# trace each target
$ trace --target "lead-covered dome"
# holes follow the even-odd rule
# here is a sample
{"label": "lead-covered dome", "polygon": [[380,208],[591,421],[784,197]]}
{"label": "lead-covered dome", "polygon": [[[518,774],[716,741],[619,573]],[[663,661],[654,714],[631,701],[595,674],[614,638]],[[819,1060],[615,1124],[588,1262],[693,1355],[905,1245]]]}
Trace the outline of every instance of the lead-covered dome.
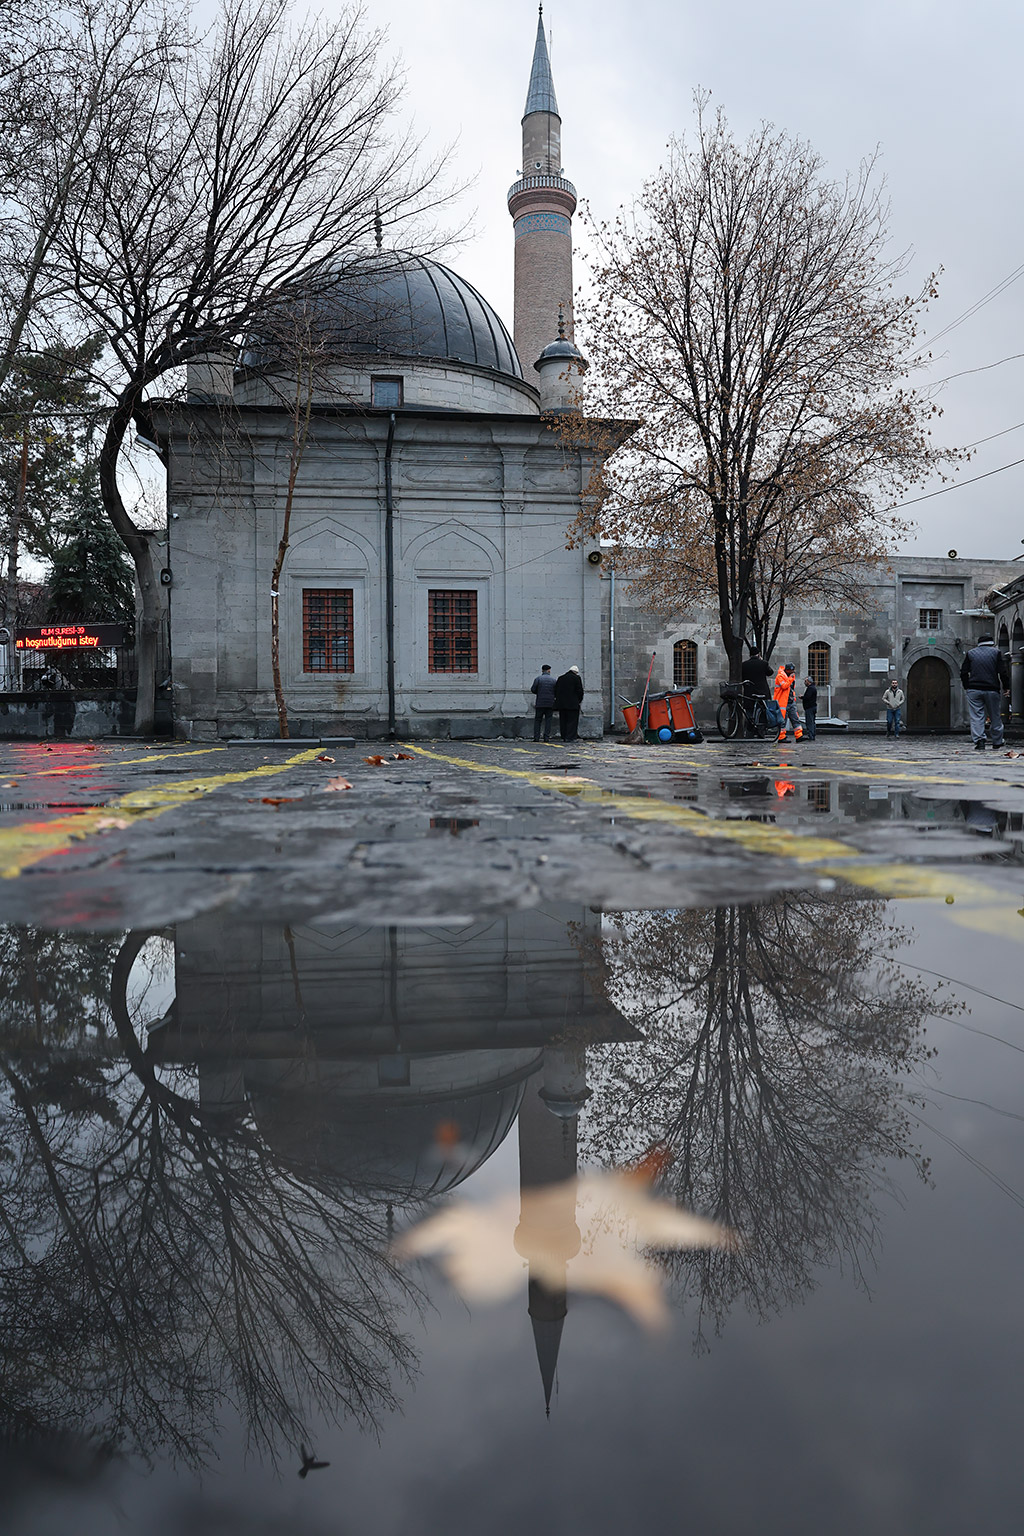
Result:
{"label": "lead-covered dome", "polygon": [[511,336],[495,311],[472,285],[438,262],[407,254],[381,252],[360,274],[350,275],[314,300],[322,338],[346,354],[450,360],[523,379],[523,373]]}

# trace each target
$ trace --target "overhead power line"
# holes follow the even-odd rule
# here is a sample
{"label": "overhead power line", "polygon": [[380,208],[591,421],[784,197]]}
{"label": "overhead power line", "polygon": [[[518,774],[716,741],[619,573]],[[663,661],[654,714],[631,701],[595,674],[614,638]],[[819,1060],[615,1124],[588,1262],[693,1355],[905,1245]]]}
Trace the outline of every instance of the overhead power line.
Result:
{"label": "overhead power line", "polygon": [[988,364],[961,371],[931,382],[935,385],[943,384],[957,378],[998,367],[1007,362],[1024,358],[1024,353],[1013,354]]}
{"label": "overhead power line", "polygon": [[932,345],[972,316],[1001,294],[1024,274],[1024,262],[978,300],[927,341]]}
{"label": "overhead power line", "polygon": [[1024,463],[1024,458],[1018,460],[966,480],[960,481],[940,489],[892,506],[885,510],[899,510],[907,506],[951,492],[1003,472]]}
{"label": "overhead power line", "polygon": [[1020,429],[1024,426],[1024,422],[1021,422],[998,432],[968,444],[964,445],[965,449],[971,449]]}

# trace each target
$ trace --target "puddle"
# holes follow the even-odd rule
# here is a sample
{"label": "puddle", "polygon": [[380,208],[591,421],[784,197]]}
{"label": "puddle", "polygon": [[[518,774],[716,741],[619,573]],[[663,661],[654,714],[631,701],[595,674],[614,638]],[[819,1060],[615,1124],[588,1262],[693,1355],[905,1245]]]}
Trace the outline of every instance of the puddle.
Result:
{"label": "puddle", "polygon": [[[675,1526],[684,1497],[687,1524],[707,1532],[1007,1532],[1018,1525],[1019,1277],[1024,1259],[1024,1040],[1017,946],[979,925],[966,937],[942,902],[890,902],[831,890],[715,907],[619,911],[566,901],[462,920],[390,926],[328,918],[240,923],[218,910],[166,929],[93,935],[0,928],[0,1274],[4,1313],[0,1517],[13,1536],[59,1530],[441,1533],[487,1502],[486,1529],[607,1533]],[[665,1232],[643,1246],[603,1179],[641,1163],[640,1209],[659,1199],[729,1228],[739,1247],[679,1247]],[[398,1259],[392,1241],[435,1211],[453,1212],[463,1269]],[[766,789],[726,792],[716,813],[822,815],[837,807],[818,780],[780,801],[771,774]],[[955,806],[963,838],[1006,836],[1005,814]],[[484,1302],[468,1278],[484,1270],[512,1276],[503,1298]],[[429,832],[459,837],[476,819],[438,814]]]}

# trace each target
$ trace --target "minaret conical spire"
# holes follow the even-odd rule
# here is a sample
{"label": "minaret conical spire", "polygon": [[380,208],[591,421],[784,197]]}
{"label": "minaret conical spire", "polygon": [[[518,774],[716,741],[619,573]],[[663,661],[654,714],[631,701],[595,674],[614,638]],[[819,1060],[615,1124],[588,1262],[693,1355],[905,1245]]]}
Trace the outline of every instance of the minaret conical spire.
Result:
{"label": "minaret conical spire", "polygon": [[539,10],[537,34],[524,117],[539,111],[559,115],[543,22],[543,6],[539,5]]}

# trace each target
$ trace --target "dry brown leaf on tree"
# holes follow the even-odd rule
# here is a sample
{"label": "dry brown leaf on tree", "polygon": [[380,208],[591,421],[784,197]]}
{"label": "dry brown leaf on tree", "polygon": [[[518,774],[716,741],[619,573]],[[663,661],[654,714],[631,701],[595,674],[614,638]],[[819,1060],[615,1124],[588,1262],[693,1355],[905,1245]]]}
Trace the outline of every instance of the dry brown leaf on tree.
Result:
{"label": "dry brown leaf on tree", "polygon": [[721,1225],[684,1210],[652,1194],[648,1180],[640,1173],[601,1172],[485,1202],[458,1202],[431,1216],[401,1236],[393,1247],[397,1258],[435,1258],[455,1288],[469,1301],[499,1301],[516,1292],[527,1273],[550,1289],[586,1292],[613,1300],[648,1328],[663,1328],[669,1320],[661,1276],[645,1250],[735,1247],[736,1236]]}

